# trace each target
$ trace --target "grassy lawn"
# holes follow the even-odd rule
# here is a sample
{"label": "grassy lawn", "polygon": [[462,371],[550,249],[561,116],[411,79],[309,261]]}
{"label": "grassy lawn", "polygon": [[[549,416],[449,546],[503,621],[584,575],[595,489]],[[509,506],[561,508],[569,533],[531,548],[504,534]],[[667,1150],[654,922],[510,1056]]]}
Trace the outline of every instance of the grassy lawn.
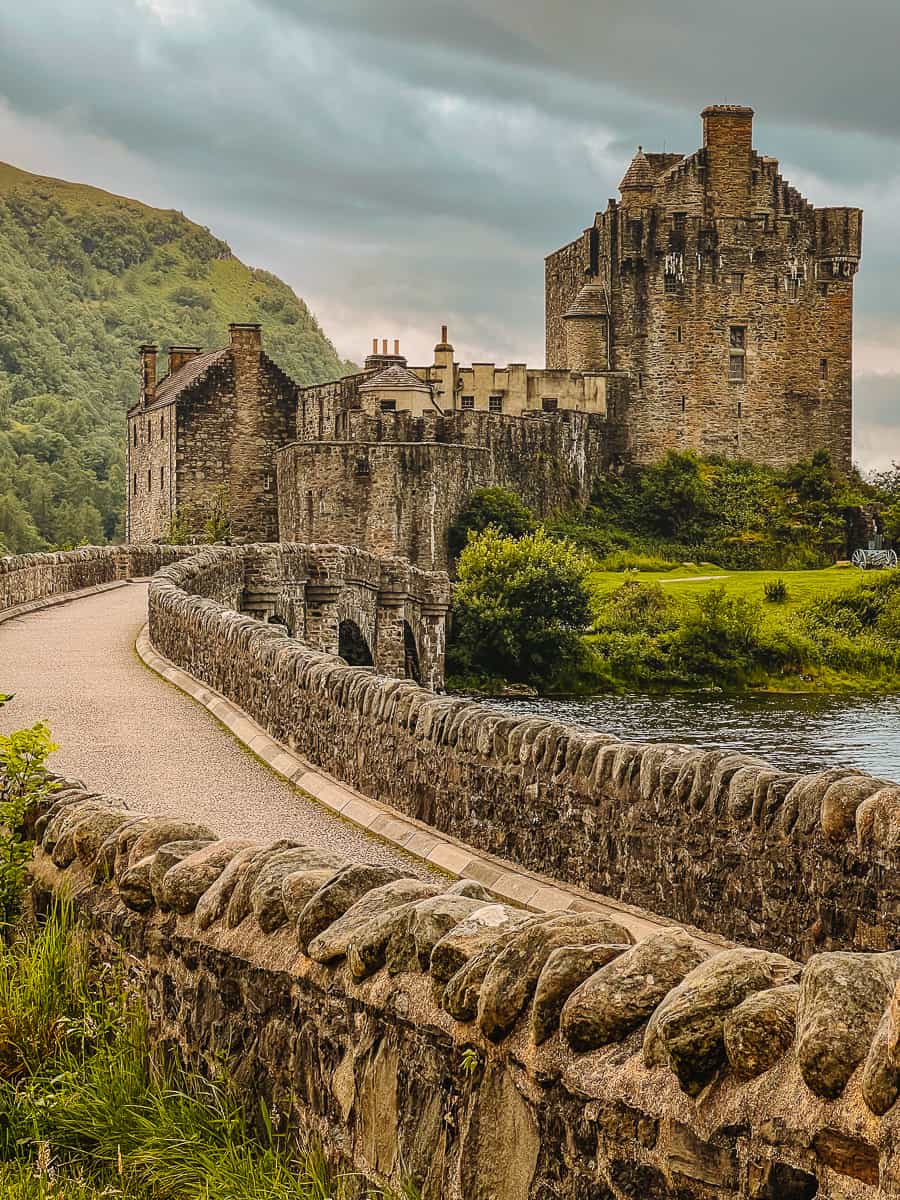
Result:
{"label": "grassy lawn", "polygon": [[[875,572],[865,574],[852,567],[832,567],[821,570],[774,570],[728,571],[713,564],[706,563],[695,565],[680,565],[667,572],[644,571],[630,572],[597,571],[590,576],[589,583],[596,602],[617,588],[628,578],[645,584],[659,583],[668,594],[680,599],[690,599],[718,587],[724,587],[727,594],[762,603],[764,613],[780,620],[805,603],[826,598],[858,586],[863,578],[874,578]],[[782,578],[788,587],[788,600],[782,604],[765,603],[764,584]]]}

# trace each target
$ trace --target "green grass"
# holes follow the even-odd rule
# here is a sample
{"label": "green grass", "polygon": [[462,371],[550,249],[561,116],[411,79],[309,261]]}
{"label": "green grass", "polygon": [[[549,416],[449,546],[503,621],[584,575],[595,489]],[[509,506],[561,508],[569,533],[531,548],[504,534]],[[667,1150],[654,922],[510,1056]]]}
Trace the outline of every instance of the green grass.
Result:
{"label": "green grass", "polygon": [[[213,1083],[176,1066],[163,1066],[150,1055],[150,1039],[141,1005],[118,965],[96,962],[67,908],[54,912],[39,932],[22,933],[11,946],[0,946],[0,1195],[18,1200],[98,1200],[102,1197],[147,1200],[346,1200],[357,1181],[333,1175],[316,1147],[297,1153],[278,1107],[257,1113],[253,1130],[239,1094],[229,1087],[225,1073]],[[383,1200],[402,1200],[385,1192]]]}
{"label": "green grass", "polygon": [[767,606],[766,618],[777,624],[804,604],[816,600],[825,599],[859,586],[864,574],[852,568],[834,567],[822,570],[774,570],[728,571],[709,563],[673,566],[669,571],[638,571],[632,572],[598,571],[591,574],[589,584],[595,603],[630,579],[643,583],[660,583],[668,596],[688,600],[722,586],[728,595],[752,601],[764,602],[764,586],[768,582],[783,578],[789,593],[786,602],[777,606]]}

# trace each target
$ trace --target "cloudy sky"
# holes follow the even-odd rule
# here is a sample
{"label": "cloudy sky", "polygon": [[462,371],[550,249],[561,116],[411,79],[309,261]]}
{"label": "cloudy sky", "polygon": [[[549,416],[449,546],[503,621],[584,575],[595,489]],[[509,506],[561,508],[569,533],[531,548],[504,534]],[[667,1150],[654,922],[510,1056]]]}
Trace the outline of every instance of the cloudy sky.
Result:
{"label": "cloudy sky", "polygon": [[228,240],[240,258],[281,275],[308,301],[342,354],[360,361],[372,336],[399,337],[410,358],[427,362],[441,322],[447,322],[460,359],[543,362],[543,255],[575,236],[612,195],[636,144],[688,154],[700,144],[699,110],[710,102],[750,103],[756,108],[755,146],[780,159],[784,174],[815,203],[859,205],[865,209],[864,265],[857,279],[856,370],[856,456],[864,466],[900,459],[900,104],[896,62],[900,17],[897,0],[753,0],[250,0],[9,0],[0,7],[0,159],[36,172],[89,182],[164,207],[178,208]]}

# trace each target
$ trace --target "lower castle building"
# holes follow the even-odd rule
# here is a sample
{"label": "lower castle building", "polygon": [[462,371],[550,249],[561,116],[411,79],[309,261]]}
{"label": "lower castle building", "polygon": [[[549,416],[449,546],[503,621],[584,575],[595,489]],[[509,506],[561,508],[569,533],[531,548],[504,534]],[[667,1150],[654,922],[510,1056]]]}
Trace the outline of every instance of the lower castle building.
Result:
{"label": "lower castle building", "polygon": [[488,363],[458,364],[444,326],[430,365],[410,366],[395,345],[376,340],[361,372],[301,389],[264,353],[260,326],[232,324],[230,346],[203,354],[197,347],[171,347],[167,375],[157,380],[157,347],[143,346],[141,399],[128,413],[128,539],[165,539],[176,521],[195,536],[214,514],[238,541],[337,542],[407,558],[424,569],[446,568],[448,529],[473,489],[500,485],[515,491],[540,515],[587,502],[599,473],[657,459],[672,448],[784,466],[824,448],[841,470],[850,468],[852,445],[852,293],[861,251],[861,210],[851,208],[816,209],[780,177],[777,162],[752,149],[752,109],[716,105],[703,111],[703,147],[690,155],[636,153],[620,185],[620,193],[580,236],[546,259],[546,369]]}

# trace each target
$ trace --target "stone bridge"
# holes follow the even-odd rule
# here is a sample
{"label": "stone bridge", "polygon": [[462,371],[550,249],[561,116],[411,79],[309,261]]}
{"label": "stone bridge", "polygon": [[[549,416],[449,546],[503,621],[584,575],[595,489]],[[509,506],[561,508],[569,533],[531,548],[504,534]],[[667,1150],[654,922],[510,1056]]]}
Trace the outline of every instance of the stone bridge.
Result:
{"label": "stone bridge", "polygon": [[[123,947],[140,961],[160,1040],[209,1065],[235,1044],[246,1050],[233,1065],[252,1102],[277,1103],[300,1138],[320,1138],[367,1180],[399,1186],[409,1177],[426,1200],[872,1200],[900,1194],[900,786],[848,769],[802,776],[729,751],[635,741],[496,711],[336,657],[342,620],[353,619],[377,660],[384,580],[349,557],[327,568],[328,547],[258,547],[187,550],[142,546],[0,560],[0,688],[17,696],[0,714],[0,730],[48,717],[71,777],[37,827],[36,894],[72,893],[104,954]],[[321,805],[277,781],[185,698],[142,667],[131,651],[145,613],[145,587],[124,580],[156,571],[148,593],[154,668],[205,706],[262,759],[321,798]],[[428,662],[428,581],[402,580],[403,616]],[[330,586],[328,622],[317,626],[318,586]],[[53,597],[68,604],[29,612]]]}

